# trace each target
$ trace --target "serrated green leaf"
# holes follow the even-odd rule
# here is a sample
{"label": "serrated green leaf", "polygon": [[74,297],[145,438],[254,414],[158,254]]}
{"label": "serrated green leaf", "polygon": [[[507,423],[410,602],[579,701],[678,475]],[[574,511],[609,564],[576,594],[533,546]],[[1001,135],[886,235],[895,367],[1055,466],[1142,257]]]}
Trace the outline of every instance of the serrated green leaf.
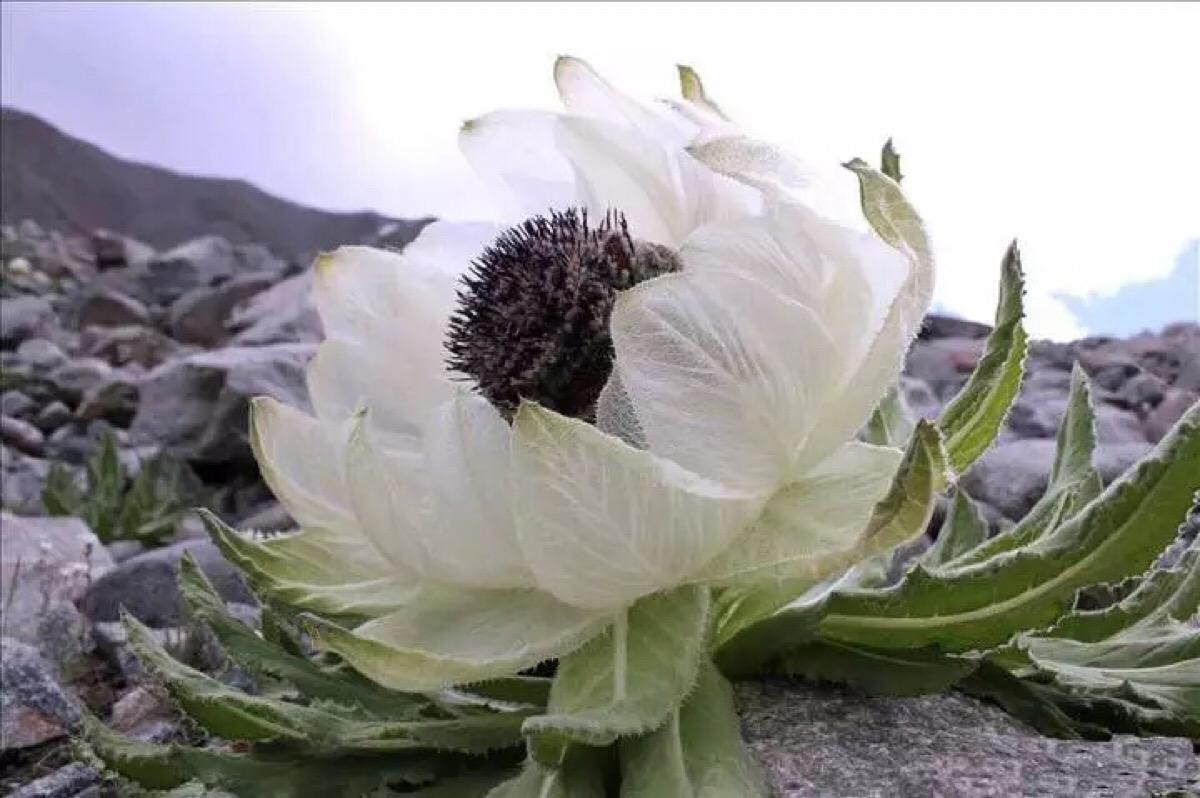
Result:
{"label": "serrated green leaf", "polygon": [[524,728],[536,758],[544,764],[555,765],[568,742],[597,746],[609,745],[620,736],[643,733],[659,727],[680,704],[694,684],[705,641],[711,600],[707,588],[687,586],[640,600],[629,609],[624,625],[619,621],[583,647],[560,659],[546,714],[527,719]]}
{"label": "serrated green leaf", "polygon": [[658,730],[638,737],[624,738],[620,744],[621,772],[621,798],[750,798],[770,795],[761,770],[743,743],[731,687],[711,663],[706,661],[701,666],[696,688],[677,712]]}
{"label": "serrated green leaf", "polygon": [[1175,720],[1188,736],[1200,737],[1200,630],[1177,623],[1173,628],[1145,630],[1100,642],[1086,643],[1068,639],[1032,637],[1020,643],[1036,668],[1073,694],[1093,700],[1112,699],[1143,706]]}
{"label": "serrated green leaf", "polygon": [[975,671],[967,676],[956,685],[957,689],[975,697],[996,703],[1011,715],[1020,719],[1047,736],[1066,739],[1108,739],[1111,735],[1102,727],[1078,723],[1063,711],[1051,697],[1053,693],[1045,690],[1039,685],[1019,679],[1003,668],[984,660]]}
{"label": "serrated green leaf", "polygon": [[786,653],[775,670],[792,675],[847,684],[876,695],[909,696],[943,692],[974,671],[978,665],[977,660],[947,655],[933,648],[892,650],[851,645],[832,640],[817,640]]}
{"label": "serrated green leaf", "polygon": [[1117,603],[1099,610],[1085,611],[1076,610],[1062,617],[1047,631],[1038,633],[1039,637],[1067,638],[1082,642],[1097,642],[1130,630],[1157,625],[1169,620],[1184,621],[1200,612],[1200,542],[1193,542],[1175,568],[1154,570],[1143,578],[1133,592]]}
{"label": "serrated green leaf", "polygon": [[157,678],[191,718],[212,733],[229,740],[265,742],[325,756],[430,750],[481,753],[519,745],[521,740],[520,727],[528,712],[498,712],[451,719],[410,720],[363,720],[361,710],[324,701],[309,707],[272,698],[246,694],[173,659],[155,640],[150,630],[128,615],[124,619],[131,649],[148,672]]}
{"label": "serrated green leaf", "polygon": [[939,531],[936,541],[921,557],[920,561],[929,568],[936,569],[959,556],[977,547],[987,539],[988,525],[976,503],[960,488],[956,492]]}
{"label": "serrated green leaf", "polygon": [[861,205],[865,217],[877,234],[890,245],[910,255],[914,261],[932,264],[932,254],[922,221],[901,190],[899,184],[879,170],[875,169],[861,159],[856,158],[842,165],[856,174],[859,180]]}
{"label": "serrated green leaf", "polygon": [[945,438],[950,464],[955,473],[961,474],[992,445],[1019,390],[1027,346],[1027,337],[1022,324],[1024,280],[1017,244],[1012,242],[1003,260],[999,300],[993,329],[987,339],[984,353],[963,388],[942,410],[937,423]]}
{"label": "serrated green leaf", "polygon": [[322,539],[323,529],[309,529],[263,541],[252,540],[226,524],[213,513],[202,508],[197,511],[204,522],[214,543],[231,563],[237,566],[256,589],[294,610],[304,610],[345,619],[350,625],[385,614],[403,604],[411,595],[413,587],[385,578],[360,578],[348,574],[344,566],[330,551],[337,548]]}
{"label": "serrated green leaf", "polygon": [[876,445],[900,448],[905,447],[915,428],[915,423],[898,386],[893,386],[879,403],[860,436],[864,442]]}
{"label": "serrated green leaf", "polygon": [[365,716],[394,719],[413,719],[430,710],[434,704],[423,697],[387,690],[353,673],[348,672],[332,673],[324,670],[308,658],[288,653],[259,635],[229,614],[223,601],[190,555],[185,555],[180,564],[180,593],[192,617],[211,629],[229,656],[253,677],[283,680],[292,686],[308,701],[321,701],[361,710]]}
{"label": "serrated green leaf", "polygon": [[983,562],[1004,552],[1021,548],[1054,530],[1102,492],[1104,483],[1092,464],[1096,445],[1095,416],[1091,401],[1088,379],[1077,363],[1073,368],[1066,412],[1057,432],[1056,452],[1046,492],[1014,527],[968,551],[946,564],[946,568],[957,568]]}
{"label": "serrated green leaf", "polygon": [[361,798],[366,795],[378,795],[380,789],[388,785],[400,787],[425,784],[437,777],[440,762],[429,758],[383,757],[299,758],[267,752],[235,753],[225,749],[152,744],[130,740],[108,729],[96,719],[84,717],[83,738],[90,750],[112,771],[143,786],[154,789],[170,789],[195,781],[229,792],[241,798],[292,798],[311,795],[332,798]]}
{"label": "serrated green leaf", "polygon": [[[768,581],[745,588],[735,588],[721,593],[714,638],[717,662],[726,675],[742,675],[757,672],[769,658],[804,643],[816,634],[815,624],[823,612],[824,599],[806,602],[799,606],[788,606],[813,587],[813,580],[790,580],[772,583]],[[934,508],[937,492],[944,479],[945,460],[939,433],[932,424],[922,420],[917,426],[888,493],[876,506],[871,520],[842,566],[848,566],[899,545],[923,533]]]}
{"label": "serrated green leaf", "polygon": [[528,676],[518,676],[477,683],[464,687],[463,691],[487,700],[513,704],[533,706],[543,708],[548,704],[552,682],[551,678]]}
{"label": "serrated green leaf", "polygon": [[900,166],[900,156],[898,152],[895,148],[891,137],[886,142],[882,149],[881,156],[881,171],[898,184],[902,182],[903,177]]}
{"label": "serrated green leaf", "polygon": [[1053,532],[1027,546],[975,566],[934,574],[918,564],[894,589],[833,594],[820,627],[823,636],[855,643],[891,648],[913,648],[936,644],[951,652],[983,649],[1000,644],[1019,631],[1046,627],[1070,607],[1077,589],[1094,583],[1118,580],[1145,569],[1174,536],[1176,521],[1184,515],[1200,485],[1200,406],[1194,406],[1150,455],[1109,486],[1106,492]]}
{"label": "serrated green leaf", "polygon": [[1056,436],[1056,451],[1049,478],[1050,489],[1072,485],[1088,478],[1093,471],[1092,466],[1097,441],[1095,416],[1091,401],[1089,383],[1085,372],[1076,361],[1072,369],[1067,409]]}

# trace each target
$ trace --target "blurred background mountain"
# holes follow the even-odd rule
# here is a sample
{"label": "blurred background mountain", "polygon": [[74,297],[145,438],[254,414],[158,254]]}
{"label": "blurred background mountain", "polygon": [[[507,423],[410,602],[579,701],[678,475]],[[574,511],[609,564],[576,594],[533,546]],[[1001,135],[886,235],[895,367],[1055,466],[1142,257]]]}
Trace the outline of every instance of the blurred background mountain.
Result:
{"label": "blurred background mountain", "polygon": [[[306,207],[270,194],[243,180],[184,175],[159,167],[118,158],[89,143],[61,131],[36,116],[10,107],[0,110],[0,212],[5,225],[31,220],[45,229],[86,236],[99,228],[127,235],[161,249],[204,235],[218,235],[235,244],[261,243],[278,256],[298,260],[314,252],[368,239],[390,227],[409,227],[409,223],[373,212],[337,213]],[[413,235],[422,223],[411,223]]]}

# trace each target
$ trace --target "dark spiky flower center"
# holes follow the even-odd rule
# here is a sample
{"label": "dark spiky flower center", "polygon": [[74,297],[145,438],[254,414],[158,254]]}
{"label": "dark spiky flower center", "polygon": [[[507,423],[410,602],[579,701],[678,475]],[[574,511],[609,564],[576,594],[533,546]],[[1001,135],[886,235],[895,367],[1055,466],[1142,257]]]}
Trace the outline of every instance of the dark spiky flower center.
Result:
{"label": "dark spiky flower center", "polygon": [[481,393],[508,416],[524,398],[567,415],[588,419],[612,368],[613,348],[608,325],[616,292],[680,267],[675,254],[666,247],[633,240],[621,213],[609,212],[599,224],[591,227],[586,211],[571,209],[529,219],[504,233],[479,256],[463,279],[458,308],[451,317],[446,344],[449,367],[474,379]]}

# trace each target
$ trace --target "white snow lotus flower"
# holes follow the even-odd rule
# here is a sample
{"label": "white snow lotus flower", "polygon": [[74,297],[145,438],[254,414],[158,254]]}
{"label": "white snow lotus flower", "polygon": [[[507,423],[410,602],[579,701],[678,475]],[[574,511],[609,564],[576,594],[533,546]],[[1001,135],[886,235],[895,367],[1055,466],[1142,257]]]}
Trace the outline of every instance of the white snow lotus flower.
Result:
{"label": "white snow lotus flower", "polygon": [[[348,246],[317,260],[314,292],[327,337],[308,369],[313,414],[264,398],[252,404],[252,441],[263,475],[301,531],[261,542],[242,537],[211,519],[217,540],[260,586],[296,607],[352,625],[313,620],[314,639],[375,680],[398,689],[425,691],[510,674],[573,650],[610,625],[622,630],[627,609],[641,599],[685,584],[723,585],[768,578],[825,576],[862,552],[861,533],[901,460],[900,451],[856,442],[855,435],[899,373],[905,351],[929,303],[933,267],[920,221],[893,182],[860,164],[864,209],[879,234],[831,221],[806,204],[802,170],[779,151],[737,139],[717,140],[711,170],[676,140],[671,151],[661,137],[607,139],[606,127],[592,143],[627,143],[638,152],[611,149],[589,160],[585,195],[496,236],[490,227],[434,223],[400,254]],[[685,162],[700,191],[733,189],[738,212],[693,215],[688,188],[633,209],[620,204],[647,188],[638,168],[648,148]],[[612,114],[627,114],[629,107],[609,101]],[[740,203],[750,191],[758,210]]]}

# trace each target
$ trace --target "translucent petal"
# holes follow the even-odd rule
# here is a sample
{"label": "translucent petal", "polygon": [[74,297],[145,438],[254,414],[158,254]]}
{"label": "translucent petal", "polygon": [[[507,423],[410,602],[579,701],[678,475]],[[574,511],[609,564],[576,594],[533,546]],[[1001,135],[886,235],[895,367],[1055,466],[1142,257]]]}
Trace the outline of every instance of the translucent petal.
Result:
{"label": "translucent petal", "polygon": [[422,595],[405,608],[349,631],[314,619],[309,624],[317,647],[336,652],[359,671],[380,684],[398,690],[425,692],[507,675],[570,652],[598,632],[612,619],[607,616],[563,604],[545,593],[532,590],[469,590]]}
{"label": "translucent petal", "polygon": [[877,238],[863,240],[859,259],[871,282],[883,283],[883,274],[893,276],[897,272],[896,255],[902,256],[907,267],[874,337],[844,389],[844,401],[832,405],[826,413],[805,454],[808,463],[814,463],[834,450],[864,424],[878,401],[895,381],[903,367],[905,356],[929,308],[934,284],[935,264],[931,246],[922,220],[894,182],[862,164],[854,167],[862,180],[862,202],[864,211],[878,231]]}
{"label": "translucent petal", "polygon": [[345,469],[349,497],[362,533],[387,559],[397,572],[421,578],[429,571],[430,553],[425,545],[426,529],[433,524],[433,507],[428,475],[419,449],[389,445],[395,441],[380,433],[363,413],[356,421],[346,450]]}
{"label": "translucent petal", "polygon": [[322,418],[343,419],[364,405],[374,410],[376,422],[396,431],[421,428],[438,405],[453,394],[454,386],[444,366],[446,354],[443,345],[447,321],[453,305],[453,278],[422,260],[364,247],[345,247],[318,260],[314,293],[329,339],[323,342],[308,370],[309,387],[317,412]]}
{"label": "translucent petal", "polygon": [[345,423],[324,422],[268,397],[258,397],[251,402],[250,440],[262,476],[286,510],[301,526],[326,527],[345,526],[353,522],[353,514],[348,502],[342,464],[349,428]]}
{"label": "translucent petal", "polygon": [[573,170],[568,160],[556,150],[558,114],[534,111],[497,111],[464,123],[459,135],[459,147],[469,164],[500,195],[508,199],[505,215],[515,222],[536,214],[543,214],[549,209],[563,209],[577,204]]}
{"label": "translucent petal", "polygon": [[846,554],[852,550],[878,501],[885,495],[903,455],[901,450],[851,442],[792,484],[784,488],[768,502],[761,516],[747,532],[703,570],[702,579],[722,583],[771,578],[822,578],[826,569],[844,567]]}
{"label": "translucent petal", "polygon": [[514,506],[521,545],[539,586],[564,601],[577,606],[598,609],[622,607],[645,595],[677,585],[728,545],[762,504],[760,498],[699,477],[671,462],[632,447],[579,420],[567,418],[528,403],[519,410],[513,426]]}
{"label": "translucent petal", "polygon": [[534,584],[519,547],[511,507],[510,452],[510,427],[488,400],[476,395],[460,394],[442,406],[425,439],[425,458],[436,511],[436,525],[423,529],[427,534],[426,545],[430,553],[430,578],[478,587],[526,587]]}
{"label": "translucent petal", "polygon": [[793,476],[793,467],[828,393],[843,380],[838,347],[812,310],[775,293],[757,281],[724,271],[690,273],[686,271],[646,282],[619,296],[610,321],[621,381],[633,401],[651,451],[701,475],[750,492],[769,492]]}
{"label": "translucent petal", "polygon": [[688,142],[679,135],[679,131],[656,109],[633,100],[613,87],[581,59],[562,55],[555,63],[554,76],[561,100],[570,114],[603,120],[621,127],[631,128],[646,136],[661,138],[663,144],[671,143],[680,148]]}
{"label": "translucent petal", "polygon": [[849,226],[866,229],[859,204],[854,182],[844,170],[835,170],[801,160],[772,144],[737,134],[698,139],[687,151],[700,162],[716,172],[758,189],[776,200],[786,200],[803,204],[825,217]]}
{"label": "translucent petal", "polygon": [[561,117],[557,126],[556,145],[571,163],[574,170],[578,202],[595,215],[601,215],[615,208],[623,213],[635,238],[668,245],[679,242],[690,230],[683,217],[683,203],[671,153],[662,142],[607,121],[581,117]]}

